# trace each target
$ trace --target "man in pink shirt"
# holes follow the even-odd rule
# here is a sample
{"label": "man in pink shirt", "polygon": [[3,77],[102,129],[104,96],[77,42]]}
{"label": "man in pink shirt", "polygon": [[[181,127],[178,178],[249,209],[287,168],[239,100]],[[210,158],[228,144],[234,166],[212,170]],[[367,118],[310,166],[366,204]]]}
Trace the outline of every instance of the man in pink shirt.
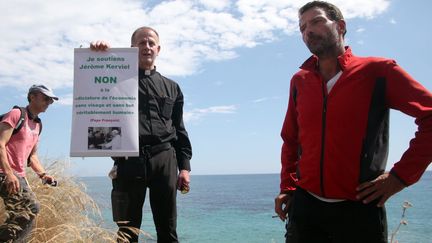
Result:
{"label": "man in pink shirt", "polygon": [[37,156],[37,145],[41,128],[41,122],[38,115],[46,110],[53,101],[59,99],[53,94],[52,90],[43,85],[34,85],[30,87],[27,98],[30,104],[23,110],[24,116],[23,124],[19,130],[17,128],[21,115],[20,109],[13,109],[6,114],[0,122],[0,196],[3,200],[5,205],[5,209],[8,215],[6,220],[0,227],[0,242],[26,242],[26,238],[31,231],[35,217],[39,210],[39,205],[25,178],[25,168],[27,165],[44,181],[49,183],[55,181],[52,176],[47,175]]}

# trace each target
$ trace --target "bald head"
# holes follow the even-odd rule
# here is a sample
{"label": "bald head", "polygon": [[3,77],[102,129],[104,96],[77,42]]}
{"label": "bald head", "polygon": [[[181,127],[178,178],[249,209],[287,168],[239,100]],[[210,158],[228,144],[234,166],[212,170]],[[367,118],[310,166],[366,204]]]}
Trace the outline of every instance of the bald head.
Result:
{"label": "bald head", "polygon": [[133,47],[135,42],[136,44],[136,40],[135,39],[137,34],[142,31],[150,31],[154,32],[154,33],[157,37],[159,42],[159,35],[156,30],[150,27],[144,26],[139,28],[134,31],[131,37],[131,44]]}

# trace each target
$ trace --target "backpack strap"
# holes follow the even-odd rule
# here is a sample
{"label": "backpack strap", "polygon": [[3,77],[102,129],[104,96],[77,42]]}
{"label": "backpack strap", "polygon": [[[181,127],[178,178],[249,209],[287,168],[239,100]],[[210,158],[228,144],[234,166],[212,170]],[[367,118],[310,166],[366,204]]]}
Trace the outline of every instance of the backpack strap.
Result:
{"label": "backpack strap", "polygon": [[22,108],[25,112],[29,112],[27,114],[29,117],[30,118],[37,123],[39,123],[39,131],[38,135],[40,135],[42,131],[42,122],[40,118],[38,117],[34,118],[30,117],[30,113],[31,114],[28,110],[27,108]]}
{"label": "backpack strap", "polygon": [[[12,108],[15,109],[20,109],[21,113],[19,121],[17,123],[16,127],[15,127],[12,135],[13,135],[19,132],[23,125],[25,120],[25,116],[27,115],[27,109],[24,107],[16,106],[16,105]],[[42,131],[42,123],[40,119],[38,118],[37,117],[36,122],[39,123],[39,132],[38,134],[40,135]]]}
{"label": "backpack strap", "polygon": [[12,135],[17,133],[22,127],[24,123],[26,113],[25,108],[17,106],[14,106],[13,109],[20,109],[21,112],[20,117],[16,125],[16,126],[13,131]]}
{"label": "backpack strap", "polygon": [[41,134],[42,130],[42,123],[40,119],[39,121],[39,136]]}

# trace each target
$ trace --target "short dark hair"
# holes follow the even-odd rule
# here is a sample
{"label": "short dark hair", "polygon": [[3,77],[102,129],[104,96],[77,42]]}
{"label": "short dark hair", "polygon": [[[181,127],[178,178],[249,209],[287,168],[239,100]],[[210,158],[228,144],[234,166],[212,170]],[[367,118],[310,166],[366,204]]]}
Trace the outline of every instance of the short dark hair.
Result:
{"label": "short dark hair", "polygon": [[[344,20],[343,14],[342,13],[338,7],[328,2],[322,1],[313,1],[307,3],[299,9],[298,13],[299,15],[300,16],[308,10],[315,7],[320,8],[324,10],[328,18],[334,21]],[[345,35],[347,31],[345,28],[343,35]]]}
{"label": "short dark hair", "polygon": [[27,94],[27,99],[30,104],[31,101],[30,96],[33,95],[37,95],[37,94],[42,92],[37,91],[32,91]]}
{"label": "short dark hair", "polygon": [[131,46],[133,43],[133,41],[137,33],[143,30],[149,30],[154,32],[159,39],[159,35],[158,32],[154,29],[150,27],[146,26],[142,26],[144,27],[140,27],[136,29],[133,33],[131,37]]}

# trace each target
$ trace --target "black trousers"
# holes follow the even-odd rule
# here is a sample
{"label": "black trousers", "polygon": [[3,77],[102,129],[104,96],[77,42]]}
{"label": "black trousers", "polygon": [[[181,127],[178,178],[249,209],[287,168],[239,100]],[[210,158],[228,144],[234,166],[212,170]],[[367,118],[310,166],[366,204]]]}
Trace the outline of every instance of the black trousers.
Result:
{"label": "black trousers", "polygon": [[170,242],[178,242],[176,227],[177,214],[176,209],[177,162],[174,148],[169,149],[152,156],[145,156],[130,158],[127,160],[123,159],[117,160],[117,178],[112,180],[113,187],[111,197],[112,203],[113,217],[119,228],[119,235],[126,233],[129,242],[138,242],[138,232],[131,230],[132,228],[139,229],[141,225],[142,217],[142,209],[146,194],[147,188],[149,188],[149,194],[150,204],[157,233],[157,242],[161,243]]}
{"label": "black trousers", "polygon": [[301,188],[297,188],[292,199],[289,210],[289,221],[287,225],[286,243],[314,243],[318,242],[323,243],[388,243],[386,212],[384,207],[380,208],[376,206],[377,201],[366,204],[354,201],[347,201],[328,203],[330,202],[324,202],[316,198]]}

